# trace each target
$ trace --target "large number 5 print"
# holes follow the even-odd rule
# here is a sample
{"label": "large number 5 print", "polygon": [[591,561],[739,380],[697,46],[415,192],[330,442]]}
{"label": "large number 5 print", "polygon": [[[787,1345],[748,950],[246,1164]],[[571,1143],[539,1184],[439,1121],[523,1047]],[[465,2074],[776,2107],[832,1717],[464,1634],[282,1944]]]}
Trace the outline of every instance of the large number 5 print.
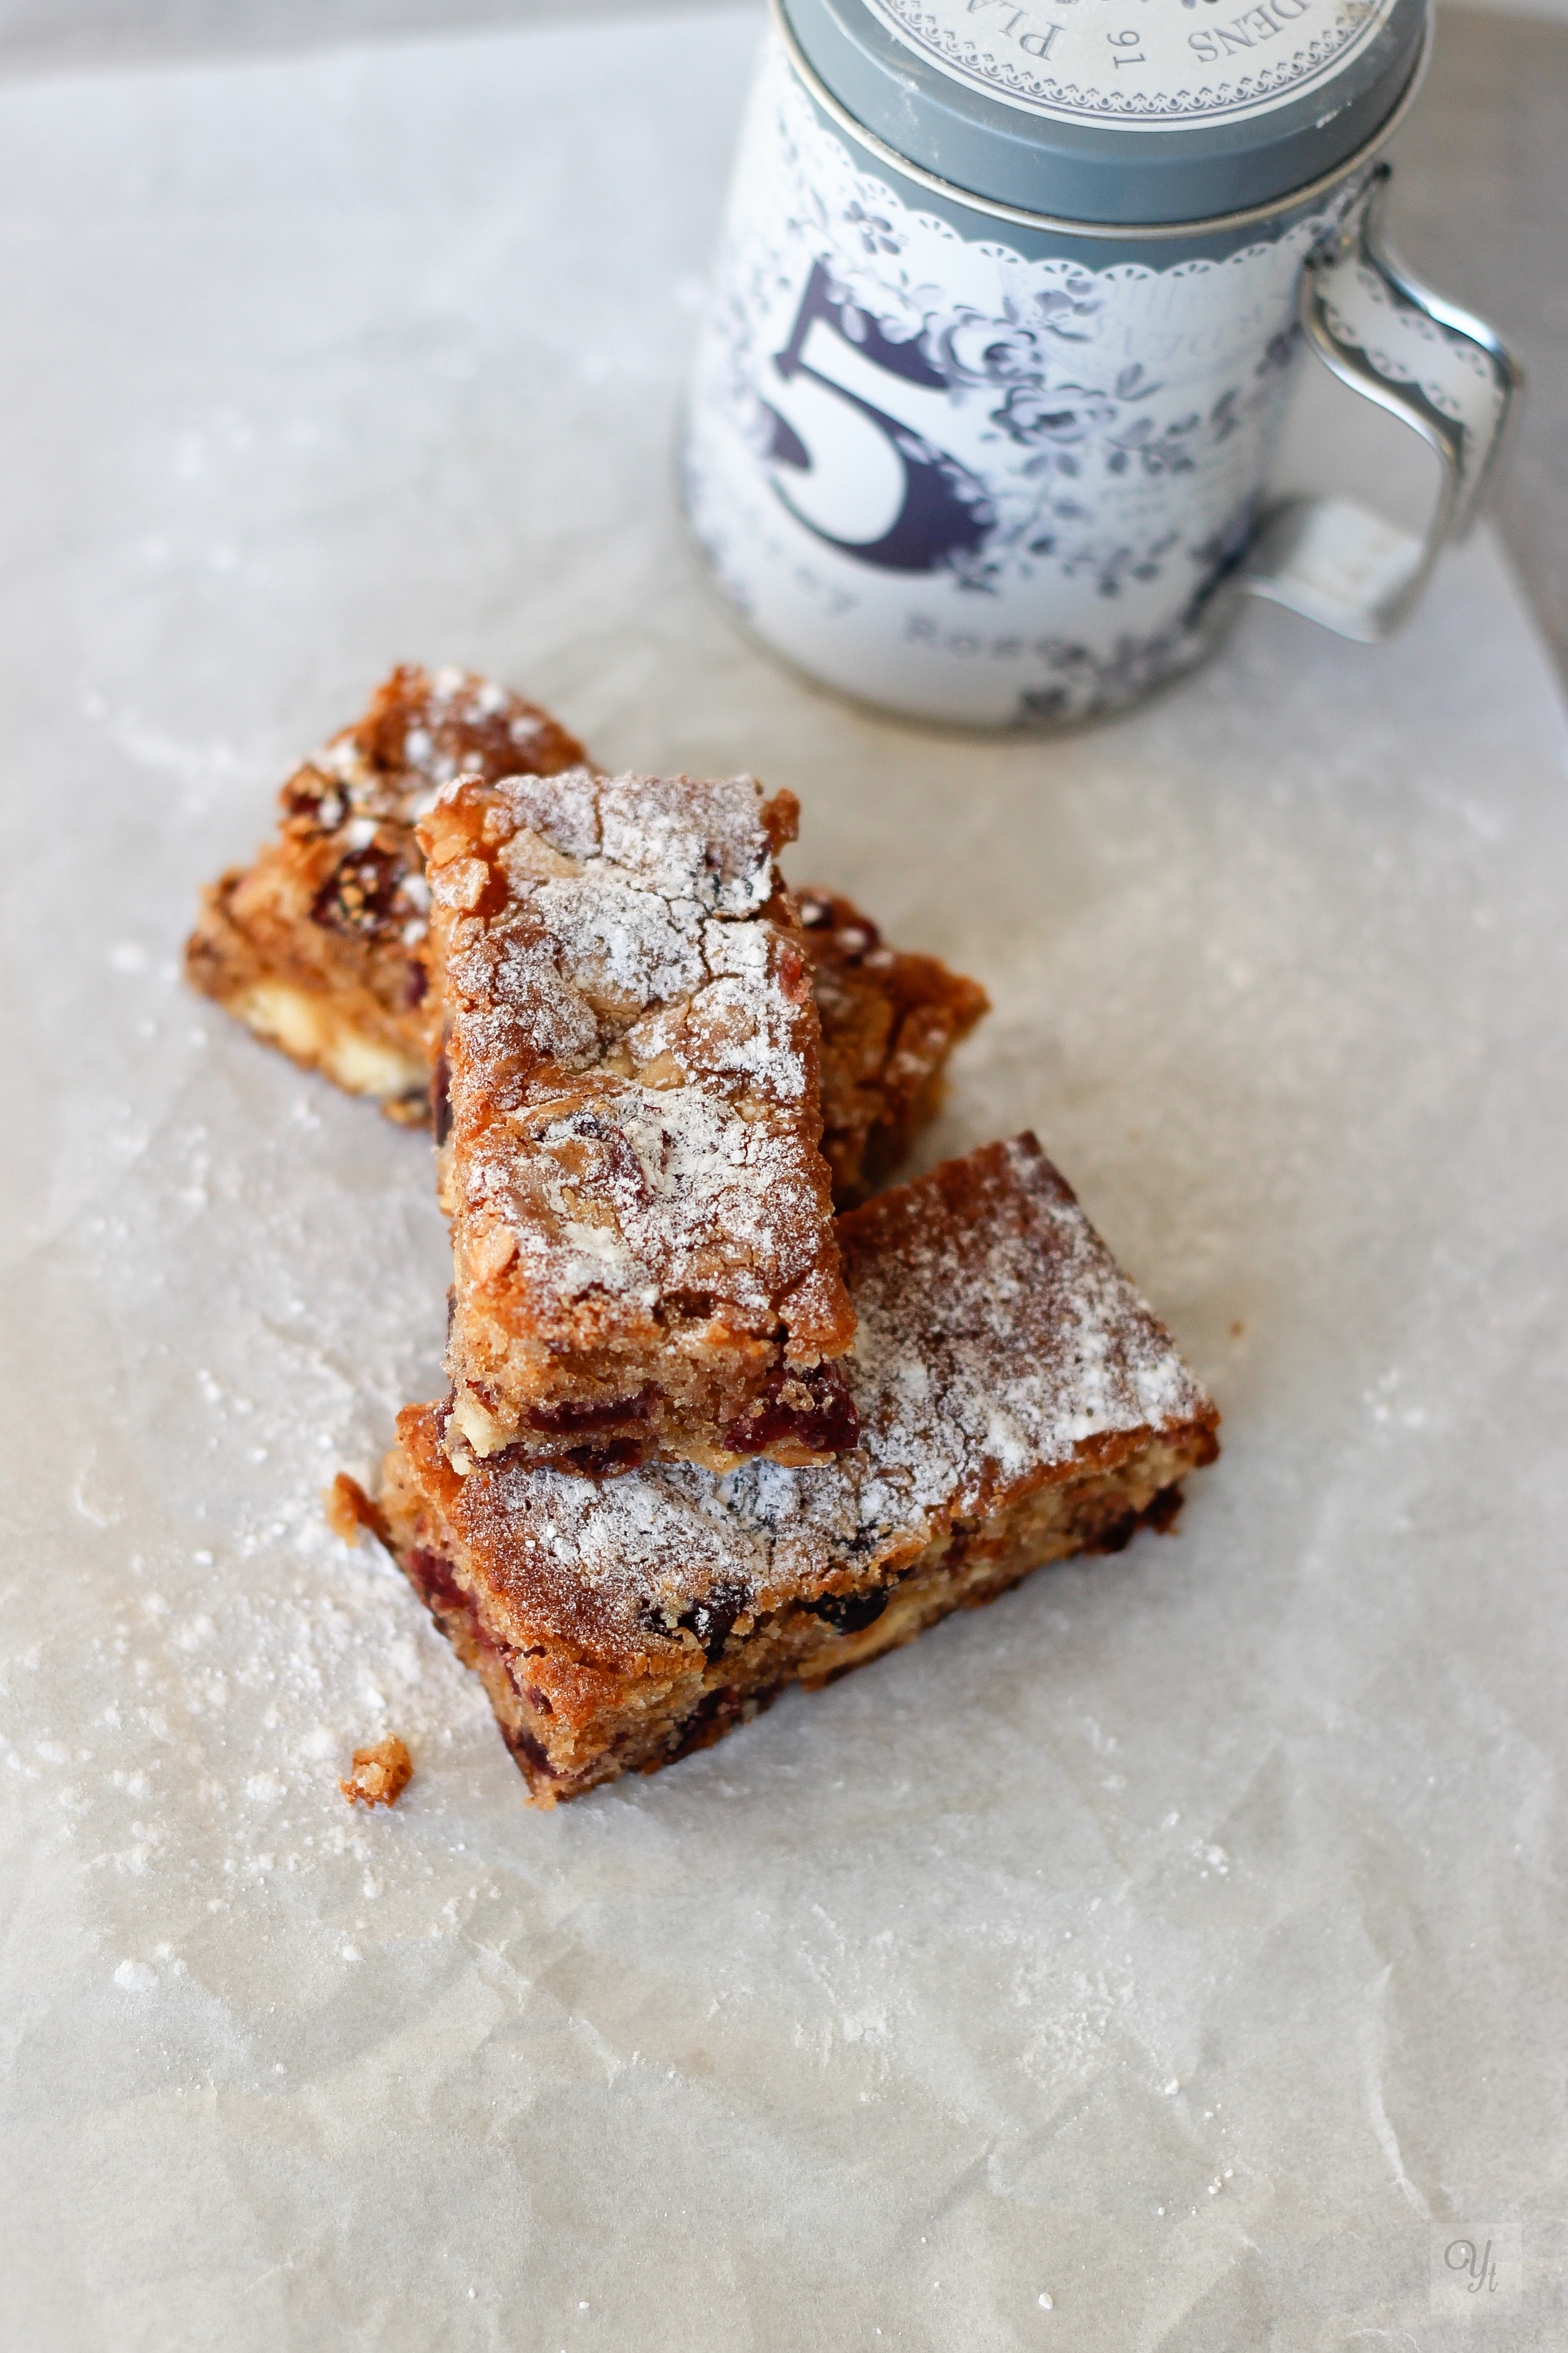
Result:
{"label": "large number 5 print", "polygon": [[[834,299],[826,266],[816,262],[786,346],[773,361],[788,395],[789,416],[767,402],[773,430],[768,457],[774,466],[773,489],[789,512],[818,538],[861,562],[889,572],[931,573],[979,550],[996,520],[983,481],[934,443],[912,419],[940,394],[946,411],[946,385],[913,343],[889,341],[864,312]],[[911,413],[908,421],[889,412],[888,401]]]}

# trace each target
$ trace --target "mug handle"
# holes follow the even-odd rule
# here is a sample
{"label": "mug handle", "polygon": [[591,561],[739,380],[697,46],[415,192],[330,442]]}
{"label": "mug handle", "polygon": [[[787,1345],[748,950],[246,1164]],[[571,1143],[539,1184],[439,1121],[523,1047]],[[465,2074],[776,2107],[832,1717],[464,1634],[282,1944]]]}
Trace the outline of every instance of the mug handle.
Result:
{"label": "mug handle", "polygon": [[1309,259],[1303,274],[1299,316],[1308,340],[1334,375],[1411,426],[1438,452],[1443,478],[1436,507],[1424,536],[1414,536],[1347,498],[1318,496],[1287,498],[1265,512],[1239,569],[1239,586],[1356,641],[1373,644],[1390,636],[1409,616],[1444,545],[1463,536],[1476,519],[1523,390],[1523,372],[1517,358],[1489,326],[1421,285],[1395,260],[1382,234],[1391,167],[1376,166],[1365,201]]}

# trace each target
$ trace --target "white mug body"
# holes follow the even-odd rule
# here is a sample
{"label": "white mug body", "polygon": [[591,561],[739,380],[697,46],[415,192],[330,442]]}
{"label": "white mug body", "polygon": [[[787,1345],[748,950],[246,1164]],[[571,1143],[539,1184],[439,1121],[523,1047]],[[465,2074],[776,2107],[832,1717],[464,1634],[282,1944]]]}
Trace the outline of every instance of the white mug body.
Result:
{"label": "white mug body", "polygon": [[746,114],[715,282],[700,341],[685,436],[687,513],[718,586],[754,635],[816,680],[865,702],[926,721],[990,729],[1065,724],[1121,709],[1189,668],[1212,648],[1256,520],[1301,344],[1299,290],[1307,259],[1355,204],[1367,176],[1363,163],[1298,206],[1246,227],[1139,240],[1003,221],[905,175],[818,103],[770,33]]}

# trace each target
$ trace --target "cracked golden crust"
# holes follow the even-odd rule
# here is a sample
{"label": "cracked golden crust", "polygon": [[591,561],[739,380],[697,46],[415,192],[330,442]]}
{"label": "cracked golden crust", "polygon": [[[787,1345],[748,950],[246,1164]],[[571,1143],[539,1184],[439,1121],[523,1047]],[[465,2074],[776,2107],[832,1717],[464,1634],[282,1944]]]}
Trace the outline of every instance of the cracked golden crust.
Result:
{"label": "cracked golden crust", "polygon": [[529,1460],[584,1456],[595,1469],[666,1455],[721,1466],[758,1451],[795,1462],[821,1459],[853,1440],[828,1365],[852,1340],[855,1318],[838,1272],[829,1171],[819,1151],[818,1026],[800,929],[775,868],[775,850],[795,830],[793,797],[765,798],[753,779],[605,778],[583,771],[548,780],[457,781],[420,826],[432,896],[432,967],[446,1027],[436,1086],[443,1205],[453,1226],[456,1277],[450,1343],[455,1461],[515,1449]]}
{"label": "cracked golden crust", "polygon": [[[363,717],[305,762],[282,788],[279,828],[248,868],[232,868],[205,890],[185,958],[191,984],[304,1067],[319,1071],[348,1092],[370,1096],[401,1124],[428,1124],[428,1032],[436,1013],[423,947],[428,889],[413,821],[421,805],[462,768],[491,780],[506,772],[556,774],[585,763],[584,748],[541,708],[474,674],[403,665],[378,690]],[[851,1207],[890,1172],[939,1100],[943,1061],[987,1007],[983,990],[932,959],[888,948],[873,922],[844,896],[816,887],[799,894],[822,1029],[820,1092],[836,1207]]]}
{"label": "cracked golden crust", "polygon": [[386,1466],[379,1530],[463,1655],[483,1673],[504,1732],[542,1803],[626,1769],[648,1769],[730,1727],[793,1676],[814,1686],[917,1632],[951,1609],[988,1599],[1040,1563],[1082,1548],[1115,1548],[1137,1525],[1168,1523],[1185,1472],[1215,1458],[1217,1413],[1164,1331],[1119,1271],[1031,1137],[986,1147],[839,1220],[861,1330],[848,1372],[860,1420],[860,1446],[831,1465],[795,1471],[758,1461],[721,1478],[689,1465],[663,1465],[598,1483],[510,1461],[458,1478],[443,1450],[439,1408],[408,1408]]}
{"label": "cracked golden crust", "polygon": [[584,750],[548,713],[490,681],[455,669],[433,673],[405,664],[380,687],[363,718],[333,738],[293,774],[279,794],[280,825],[248,869],[232,869],[205,891],[185,957],[190,983],[305,1067],[320,1070],[348,1092],[371,1095],[396,1120],[416,1124],[427,1119],[427,985],[423,953],[429,900],[414,826],[421,807],[458,772],[551,774],[583,763]]}

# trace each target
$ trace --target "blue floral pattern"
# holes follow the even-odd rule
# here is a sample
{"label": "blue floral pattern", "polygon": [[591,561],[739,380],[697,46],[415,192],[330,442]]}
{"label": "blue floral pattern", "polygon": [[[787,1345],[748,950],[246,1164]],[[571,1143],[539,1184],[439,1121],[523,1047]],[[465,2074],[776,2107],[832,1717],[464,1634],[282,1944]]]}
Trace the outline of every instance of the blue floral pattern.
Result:
{"label": "blue floral pattern", "polygon": [[[983,681],[1000,715],[1078,717],[1121,702],[1194,658],[1212,634],[1215,593],[1235,565],[1256,507],[1300,348],[1294,290],[1305,255],[1357,192],[1243,252],[1185,259],[1163,271],[1124,262],[1109,243],[1105,269],[1014,252],[978,215],[973,237],[908,206],[816,113],[779,55],[763,77],[743,152],[728,243],[700,362],[688,459],[688,504],[721,586],[797,661],[894,702],[900,677],[931,708],[951,652],[952,695],[967,709],[983,691],[971,647],[983,643],[1034,676]],[[919,641],[921,667],[897,649]]]}

